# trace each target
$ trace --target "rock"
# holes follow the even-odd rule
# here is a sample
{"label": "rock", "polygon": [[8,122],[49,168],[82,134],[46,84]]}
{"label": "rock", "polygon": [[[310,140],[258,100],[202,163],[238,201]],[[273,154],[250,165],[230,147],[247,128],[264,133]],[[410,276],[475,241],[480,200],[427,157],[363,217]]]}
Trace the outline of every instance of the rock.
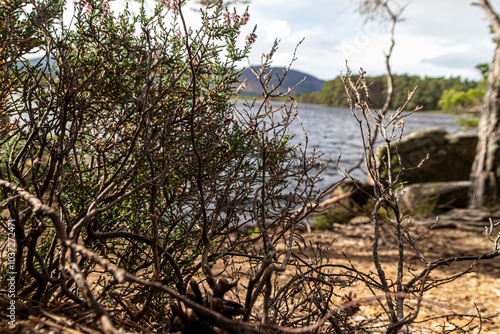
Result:
{"label": "rock", "polygon": [[355,225],[362,225],[369,224],[372,222],[372,218],[368,216],[364,215],[359,215],[361,216],[356,216],[350,219],[348,223],[348,225],[354,226]]}
{"label": "rock", "polygon": [[[397,192],[401,195],[399,203],[403,211],[415,215],[429,215],[453,208],[466,208],[469,185],[469,179],[475,154],[478,139],[476,135],[464,133],[450,134],[438,127],[414,132],[403,137],[400,142],[398,148],[402,165],[408,169],[399,180],[404,186]],[[332,197],[321,203],[320,208],[339,202],[344,205],[360,208],[368,205],[373,195],[372,180],[367,183],[354,182],[347,180],[332,193]],[[383,160],[386,150],[384,146],[376,149],[376,160],[382,179],[386,179],[387,173]],[[394,178],[400,170],[399,160],[396,154],[396,145],[394,142],[391,146],[391,161]],[[416,168],[428,155],[429,157],[420,167]],[[356,220],[351,223],[358,223]]]}
{"label": "rock", "polygon": [[[399,145],[399,151],[402,163],[405,168],[417,167],[425,157],[429,154],[429,159],[423,162],[421,167],[406,172],[402,177],[401,181],[408,183],[431,182],[460,181],[469,179],[471,170],[475,155],[477,143],[477,135],[464,133],[450,134],[439,128],[428,129],[416,131],[403,137]],[[376,151],[376,159],[382,175],[386,174],[383,163],[381,163],[386,151],[384,147],[379,147]],[[392,155],[393,173],[399,172],[399,163],[393,148],[391,154]],[[369,180],[369,183],[373,184],[373,180]]]}
{"label": "rock", "polygon": [[470,181],[459,181],[455,182],[431,182],[407,185],[397,191],[400,197],[399,203],[400,207],[407,213],[423,215],[429,215],[437,213],[441,210],[453,208],[461,208],[466,207],[468,191],[470,185]]}
{"label": "rock", "polygon": [[348,201],[352,201],[362,206],[368,202],[372,197],[374,193],[373,186],[367,183],[357,182],[347,179],[339,186],[332,192],[331,197],[334,199],[344,199]]}

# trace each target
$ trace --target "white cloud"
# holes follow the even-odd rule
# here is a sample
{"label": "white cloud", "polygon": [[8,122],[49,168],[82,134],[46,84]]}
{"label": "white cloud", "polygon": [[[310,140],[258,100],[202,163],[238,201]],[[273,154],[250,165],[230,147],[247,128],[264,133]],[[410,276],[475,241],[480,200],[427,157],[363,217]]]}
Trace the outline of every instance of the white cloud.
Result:
{"label": "white cloud", "polygon": [[287,21],[281,20],[275,20],[266,23],[265,25],[258,25],[257,32],[258,35],[261,35],[265,42],[273,42],[276,38],[281,39],[287,38],[291,34],[291,29]]}
{"label": "white cloud", "polygon": [[[388,25],[373,23],[364,24],[364,20],[355,11],[354,2],[342,0],[317,0],[313,3],[299,0],[254,0],[250,5],[250,12],[261,33],[251,56],[252,61],[258,61],[262,52],[268,52],[274,38],[280,38],[282,42],[278,51],[275,64],[282,66],[287,64],[296,43],[305,37],[305,41],[299,49],[294,69],[302,70],[323,79],[333,78],[345,69],[345,59],[348,58],[350,66],[355,72],[361,66],[370,73],[377,75],[385,72],[384,53],[389,46]],[[396,28],[396,44],[391,62],[394,72],[434,76],[454,76],[459,75],[470,78],[479,79],[479,72],[473,68],[478,63],[491,61],[494,46],[488,33],[488,23],[481,19],[485,16],[480,7],[472,7],[469,0],[420,0],[411,2],[404,12],[405,21],[399,22]]]}

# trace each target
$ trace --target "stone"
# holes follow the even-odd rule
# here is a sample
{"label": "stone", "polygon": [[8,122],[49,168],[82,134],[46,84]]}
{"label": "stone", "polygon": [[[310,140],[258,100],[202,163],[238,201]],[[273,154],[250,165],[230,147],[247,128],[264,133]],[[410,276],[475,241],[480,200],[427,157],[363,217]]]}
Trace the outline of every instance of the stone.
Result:
{"label": "stone", "polygon": [[[405,168],[413,168],[418,166],[428,155],[428,159],[424,161],[420,168],[416,168],[408,171],[403,174],[401,180],[406,183],[460,181],[469,180],[471,170],[475,155],[477,143],[477,135],[465,133],[448,134],[445,130],[438,128],[432,128],[416,131],[403,137],[399,145],[399,153],[401,157],[401,162]],[[379,168],[383,176],[387,174],[381,161],[384,156],[386,151],[385,147],[379,147],[376,151],[376,157]],[[391,162],[393,165],[393,175],[396,175],[399,170],[399,162],[395,152],[395,144],[391,144]],[[373,184],[373,180],[368,180],[369,183]]]}
{"label": "stone", "polygon": [[364,225],[369,224],[372,222],[372,218],[368,216],[364,215],[360,215],[354,217],[349,220],[348,225],[354,226],[355,225]]}
{"label": "stone", "polygon": [[430,182],[407,185],[397,190],[399,198],[399,207],[406,213],[422,215],[430,215],[438,213],[441,211],[453,208],[466,208],[468,192],[471,183],[468,181],[457,181],[455,182]]}
{"label": "stone", "polygon": [[[403,137],[399,143],[398,149],[402,165],[408,169],[400,179],[402,187],[397,190],[399,195],[399,204],[403,212],[415,215],[430,215],[454,208],[464,208],[467,204],[468,191],[470,186],[469,178],[473,163],[478,139],[476,135],[466,133],[448,134],[445,130],[437,128],[416,131]],[[357,182],[348,179],[332,193],[332,197],[324,201],[325,206],[340,202],[345,205],[354,202],[360,207],[368,205],[373,195],[373,181],[369,179],[367,183]],[[386,179],[387,175],[383,161],[386,150],[383,146],[376,149],[376,160],[382,179]],[[394,178],[400,170],[399,160],[396,154],[396,146],[394,142],[391,146],[391,161]]]}
{"label": "stone", "polygon": [[348,179],[344,181],[332,192],[331,197],[334,199],[340,198],[344,198],[348,201],[352,200],[354,202],[362,206],[368,202],[372,198],[374,193],[373,186],[369,184]]}

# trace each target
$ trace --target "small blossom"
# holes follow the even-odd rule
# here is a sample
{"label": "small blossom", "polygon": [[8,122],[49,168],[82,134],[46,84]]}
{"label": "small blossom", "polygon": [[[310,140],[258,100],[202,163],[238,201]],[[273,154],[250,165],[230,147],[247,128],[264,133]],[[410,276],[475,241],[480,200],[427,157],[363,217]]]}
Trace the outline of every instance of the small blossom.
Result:
{"label": "small blossom", "polygon": [[256,40],[257,37],[255,33],[253,33],[249,34],[246,38],[246,39],[249,44],[253,44]]}
{"label": "small blossom", "polygon": [[249,13],[248,12],[248,11],[244,13],[242,17],[242,21],[241,23],[242,25],[246,25],[250,17]]}
{"label": "small blossom", "polygon": [[162,51],[160,46],[157,42],[155,45],[155,49],[153,50],[155,50],[153,54],[154,58],[160,58],[162,54]]}
{"label": "small blossom", "polygon": [[223,22],[225,26],[226,24],[226,27],[230,28],[231,26],[231,21],[230,14],[229,12],[225,12],[223,15]]}
{"label": "small blossom", "polygon": [[239,22],[240,16],[238,14],[234,13],[232,13],[231,16],[231,20],[236,23],[238,20]]}
{"label": "small blossom", "polygon": [[181,30],[176,30],[175,33],[178,38],[182,38],[182,34]]}
{"label": "small blossom", "polygon": [[83,5],[86,10],[86,14],[91,16],[93,9],[92,5],[85,1],[83,1]]}
{"label": "small blossom", "polygon": [[237,93],[239,93],[243,91],[247,88],[247,82],[242,82],[244,83],[241,83],[239,87],[237,89]]}
{"label": "small blossom", "polygon": [[171,10],[174,14],[179,14],[179,4],[178,0],[165,0],[164,5],[166,7]]}
{"label": "small blossom", "polygon": [[112,16],[112,11],[111,13],[110,7],[108,1],[104,1],[103,4],[103,10],[105,15]]}

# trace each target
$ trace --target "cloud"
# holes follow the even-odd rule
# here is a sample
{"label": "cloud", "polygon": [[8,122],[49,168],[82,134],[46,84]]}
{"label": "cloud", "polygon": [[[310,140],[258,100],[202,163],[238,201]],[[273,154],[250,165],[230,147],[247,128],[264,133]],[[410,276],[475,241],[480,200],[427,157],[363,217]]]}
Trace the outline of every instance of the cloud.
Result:
{"label": "cloud", "polygon": [[[273,41],[277,38],[281,40],[273,65],[278,66],[288,65],[296,45],[301,39],[306,38],[296,54],[297,60],[292,68],[304,71],[322,79],[331,79],[345,71],[345,59],[355,73],[361,67],[371,75],[385,74],[385,54],[389,46],[389,25],[376,22],[366,22],[356,11],[355,1],[339,0],[317,0],[313,2],[300,0],[252,0],[249,8],[251,16],[249,29],[256,23],[258,38],[252,49],[249,60],[255,64],[260,63],[262,53],[268,53]],[[494,48],[486,21],[482,20],[486,14],[478,7],[472,7],[469,0],[420,0],[411,2],[404,12],[404,21],[399,22],[396,28],[396,43],[391,60],[393,73],[429,76],[460,76],[477,80],[481,78],[479,72],[474,68],[477,64],[491,61]],[[242,30],[242,37],[247,33]],[[404,3],[408,0],[397,0]]]}
{"label": "cloud", "polygon": [[423,63],[427,63],[452,69],[467,68],[473,68],[478,64],[484,62],[484,57],[481,57],[476,54],[464,53],[454,53],[452,52],[429,58],[425,58],[420,61]]}
{"label": "cloud", "polygon": [[291,31],[290,25],[286,21],[282,20],[275,20],[268,22],[266,22],[265,26],[258,25],[257,33],[263,35],[264,42],[271,42],[277,39],[282,39],[287,37],[290,35]]}

